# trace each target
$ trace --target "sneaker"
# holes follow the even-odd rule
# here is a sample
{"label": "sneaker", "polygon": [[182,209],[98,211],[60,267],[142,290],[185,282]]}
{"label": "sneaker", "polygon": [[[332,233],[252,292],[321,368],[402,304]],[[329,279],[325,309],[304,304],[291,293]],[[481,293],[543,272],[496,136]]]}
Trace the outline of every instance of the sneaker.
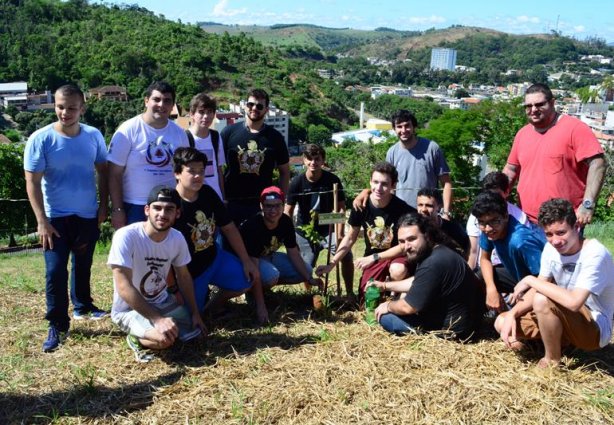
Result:
{"label": "sneaker", "polygon": [[50,326],[48,331],[48,335],[46,340],[44,341],[42,346],[43,352],[47,352],[46,353],[54,351],[62,344],[69,335],[69,331],[60,331],[54,326]]}
{"label": "sneaker", "polygon": [[89,312],[85,313],[81,313],[75,310],[73,313],[73,318],[76,320],[100,320],[106,318],[109,314],[108,312],[100,309],[94,306]]}
{"label": "sneaker", "polygon": [[179,335],[179,339],[183,342],[187,342],[201,335],[201,331],[199,328],[195,328],[192,330]]}
{"label": "sneaker", "polygon": [[128,334],[126,338],[127,343],[129,348],[134,352],[136,361],[142,363],[146,363],[151,361],[155,358],[154,354],[147,350],[142,347],[136,336]]}

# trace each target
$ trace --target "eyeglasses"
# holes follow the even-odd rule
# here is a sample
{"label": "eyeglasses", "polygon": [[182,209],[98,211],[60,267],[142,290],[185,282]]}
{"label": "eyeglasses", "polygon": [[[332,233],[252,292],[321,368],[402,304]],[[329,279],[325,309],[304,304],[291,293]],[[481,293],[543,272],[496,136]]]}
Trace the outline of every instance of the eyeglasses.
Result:
{"label": "eyeglasses", "polygon": [[492,228],[497,227],[501,225],[503,221],[503,219],[499,218],[495,219],[493,219],[489,221],[478,221],[478,225],[480,228],[484,228],[487,226],[491,227]]}
{"label": "eyeglasses", "polygon": [[549,100],[547,100],[542,102],[531,104],[523,104],[523,106],[526,110],[530,110],[534,107],[538,109],[542,109],[545,106],[551,101]]}
{"label": "eyeglasses", "polygon": [[260,103],[248,102],[247,101],[246,105],[248,109],[251,109],[255,107],[258,111],[262,111],[265,107],[266,106]]}
{"label": "eyeglasses", "polygon": [[263,209],[273,210],[275,209],[279,209],[283,207],[283,203],[278,203],[274,204],[263,204]]}

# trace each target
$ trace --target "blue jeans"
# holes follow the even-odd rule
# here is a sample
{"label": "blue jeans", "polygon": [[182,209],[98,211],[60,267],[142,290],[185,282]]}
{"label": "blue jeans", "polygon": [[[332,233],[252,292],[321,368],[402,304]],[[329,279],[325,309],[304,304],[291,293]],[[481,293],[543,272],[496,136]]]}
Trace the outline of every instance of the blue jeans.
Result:
{"label": "blue jeans", "polygon": [[60,235],[59,237],[53,236],[54,248],[44,251],[44,256],[46,268],[46,296],[47,312],[45,318],[54,326],[61,331],[68,331],[70,320],[68,314],[69,307],[67,290],[68,280],[68,260],[72,252],[72,260],[70,282],[70,296],[75,311],[84,314],[88,313],[94,308],[90,288],[90,280],[92,260],[96,243],[99,237],[97,218],[87,219],[72,215],[66,217],[52,218],[48,220]]}
{"label": "blue jeans", "polygon": [[128,203],[124,203],[124,207],[126,216],[126,224],[132,224],[138,222],[145,221],[146,217],[144,211],[144,205],[140,205]]}
{"label": "blue jeans", "polygon": [[201,312],[204,310],[206,300],[209,289],[209,284],[212,284],[224,290],[236,292],[244,292],[252,286],[245,276],[242,263],[236,256],[222,249],[218,244],[216,257],[211,265],[201,274],[194,278],[194,290],[196,303]]}
{"label": "blue jeans", "polygon": [[380,320],[380,324],[383,328],[389,332],[394,334],[401,335],[409,333],[416,333],[417,329],[420,325],[420,319],[415,315],[398,316],[391,313],[381,315]]}
{"label": "blue jeans", "polygon": [[[262,286],[271,286],[277,284],[294,284],[302,282],[306,279],[299,273],[286,253],[275,252],[271,256],[259,258],[259,270],[261,277]],[[310,277],[312,272],[312,267],[305,262],[305,266]]]}

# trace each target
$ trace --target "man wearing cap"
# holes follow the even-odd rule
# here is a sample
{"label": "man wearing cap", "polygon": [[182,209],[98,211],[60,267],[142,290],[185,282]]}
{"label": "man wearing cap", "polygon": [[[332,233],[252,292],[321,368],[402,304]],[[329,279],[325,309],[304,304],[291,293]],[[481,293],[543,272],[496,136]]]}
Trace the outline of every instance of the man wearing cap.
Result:
{"label": "man wearing cap", "polygon": [[[123,227],[115,232],[107,263],[112,268],[114,284],[114,294],[111,318],[124,332],[128,333],[127,340],[138,361],[151,361],[151,355],[143,351],[141,347],[149,349],[164,349],[169,347],[178,339],[186,341],[199,335],[205,328],[195,301],[192,278],[187,268],[190,258],[187,244],[181,233],[171,227],[180,213],[180,197],[172,187],[156,186],[150,192],[144,210],[146,221],[131,224]],[[166,277],[172,265],[174,268],[179,288],[188,308],[178,303],[174,295],[167,291]]]}
{"label": "man wearing cap", "polygon": [[[255,283],[252,288],[257,310],[258,319],[261,323],[269,320],[262,292],[263,286],[269,288],[277,284],[293,284],[302,282],[312,286],[320,286],[321,280],[312,278],[312,267],[303,260],[297,246],[295,231],[291,218],[283,213],[285,198],[284,192],[276,186],[271,186],[263,190],[260,197],[261,212],[249,218],[241,225],[240,229],[247,251],[254,261],[258,264],[262,285]],[[283,243],[287,254],[276,252]]]}
{"label": "man wearing cap", "polygon": [[221,134],[223,142],[227,165],[224,184],[228,210],[236,224],[240,225],[242,221],[259,212],[259,195],[263,189],[273,184],[273,173],[276,168],[279,173],[279,185],[285,194],[288,190],[290,174],[289,167],[289,156],[287,147],[283,137],[278,131],[264,122],[269,110],[269,94],[260,88],[249,91],[245,109],[245,122],[240,122],[224,128]]}

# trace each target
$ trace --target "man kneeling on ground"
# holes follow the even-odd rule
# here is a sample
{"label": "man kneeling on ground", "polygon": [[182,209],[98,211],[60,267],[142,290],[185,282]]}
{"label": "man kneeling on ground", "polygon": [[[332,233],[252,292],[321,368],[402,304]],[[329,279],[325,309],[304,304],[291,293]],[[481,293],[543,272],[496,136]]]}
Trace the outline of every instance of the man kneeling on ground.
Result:
{"label": "man kneeling on ground", "polygon": [[[141,346],[152,349],[167,349],[178,339],[186,341],[200,335],[205,329],[195,301],[192,278],[187,268],[190,258],[187,244],[181,233],[172,227],[178,215],[181,202],[178,193],[170,187],[156,186],[151,191],[144,209],[147,220],[123,227],[115,232],[107,261],[113,272],[114,294],[111,318],[127,335],[128,346],[134,351],[137,361],[145,362],[152,359],[151,355],[141,350]],[[174,267],[178,285],[189,310],[184,306],[178,304],[174,295],[167,292],[166,278],[172,265]]]}
{"label": "man kneeling on ground", "polygon": [[498,316],[494,326],[509,349],[522,349],[521,339],[542,339],[546,353],[538,363],[539,367],[557,366],[560,362],[562,347],[570,345],[585,350],[595,350],[608,344],[612,333],[612,320],[614,309],[614,265],[611,254],[598,240],[582,238],[573,207],[569,201],[561,199],[553,199],[541,204],[537,221],[543,227],[548,242],[542,254],[539,275],[526,277],[516,285],[512,298],[516,303],[512,309]]}
{"label": "man kneeling on ground", "polygon": [[484,309],[484,296],[478,280],[464,259],[454,251],[443,244],[445,237],[433,222],[428,218],[414,214],[407,214],[400,219],[398,225],[398,240],[403,249],[408,263],[415,263],[416,269],[414,276],[404,281],[396,282],[395,291],[406,292],[405,296],[397,300],[385,302],[379,305],[375,311],[376,316],[383,328],[392,333],[401,334],[420,331],[442,331],[451,333],[452,337],[463,339],[471,338],[479,326]]}

